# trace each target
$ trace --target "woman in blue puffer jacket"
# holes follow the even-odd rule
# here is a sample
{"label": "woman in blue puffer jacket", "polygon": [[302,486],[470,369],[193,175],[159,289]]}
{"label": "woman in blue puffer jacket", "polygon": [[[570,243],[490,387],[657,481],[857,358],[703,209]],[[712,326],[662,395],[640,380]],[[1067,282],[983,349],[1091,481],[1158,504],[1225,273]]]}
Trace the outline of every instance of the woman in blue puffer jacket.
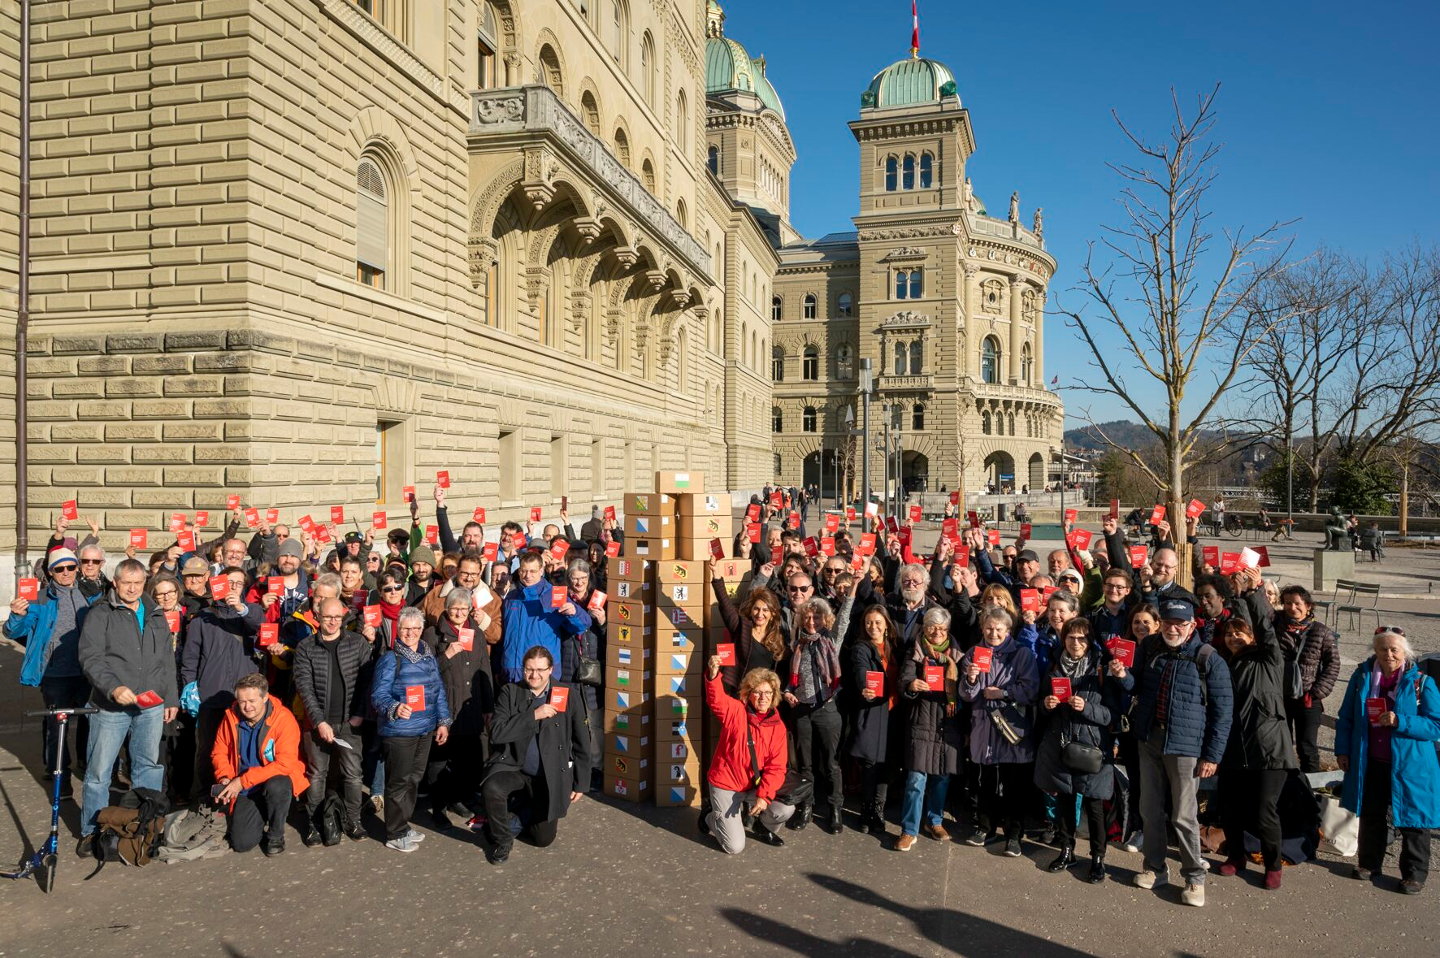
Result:
{"label": "woman in blue puffer jacket", "polygon": [[1384,626],[1374,634],[1372,657],[1358,666],[1350,680],[1336,723],[1335,754],[1344,775],[1341,806],[1359,815],[1359,847],[1353,877],[1367,881],[1379,876],[1387,852],[1387,812],[1401,838],[1399,864],[1402,891],[1411,895],[1422,891],[1428,874],[1431,829],[1440,827],[1440,761],[1435,746],[1440,737],[1440,694],[1434,682],[1421,671],[1403,630]]}
{"label": "woman in blue puffer jacket", "polygon": [[386,764],[385,804],[384,815],[387,847],[404,852],[414,851],[423,836],[408,825],[415,805],[420,780],[426,768],[432,738],[439,745],[445,744],[452,718],[436,658],[430,648],[420,640],[425,628],[423,613],[415,607],[405,607],[397,617],[395,646],[381,657],[375,668],[371,696]]}

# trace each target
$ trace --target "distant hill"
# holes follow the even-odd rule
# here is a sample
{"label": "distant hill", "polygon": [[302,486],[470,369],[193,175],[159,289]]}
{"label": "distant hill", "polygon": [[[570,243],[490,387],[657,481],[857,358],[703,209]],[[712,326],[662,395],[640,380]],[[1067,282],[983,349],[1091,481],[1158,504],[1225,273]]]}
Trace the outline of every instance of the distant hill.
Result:
{"label": "distant hill", "polygon": [[[1114,442],[1126,448],[1141,448],[1156,442],[1155,436],[1149,430],[1137,423],[1120,420],[1099,424],[1099,429]],[[1097,431],[1096,427],[1087,426],[1069,430],[1063,434],[1067,448],[1077,452],[1089,451],[1102,452],[1109,448]]]}

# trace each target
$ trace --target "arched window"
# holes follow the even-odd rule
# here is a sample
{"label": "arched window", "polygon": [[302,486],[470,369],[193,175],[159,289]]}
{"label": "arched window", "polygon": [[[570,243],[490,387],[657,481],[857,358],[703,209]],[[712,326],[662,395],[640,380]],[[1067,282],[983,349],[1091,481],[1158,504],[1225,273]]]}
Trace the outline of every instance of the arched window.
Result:
{"label": "arched window", "polygon": [[622,164],[628,168],[631,162],[631,153],[628,140],[628,136],[623,128],[617,128],[614,136],[615,148],[617,158]]}
{"label": "arched window", "polygon": [[683,156],[688,148],[689,120],[688,102],[684,89],[677,91],[676,99],[674,136],[676,147]]}
{"label": "arched window", "polygon": [[907,374],[908,355],[908,350],[905,342],[899,342],[894,345],[894,375],[899,376],[903,376]]}
{"label": "arched window", "polygon": [[802,419],[802,428],[804,432],[813,433],[817,432],[817,412],[815,407],[806,406],[803,412]]}
{"label": "arched window", "polygon": [[707,161],[709,169],[712,174],[719,175],[720,171],[720,152],[717,146],[711,146],[708,148]]}
{"label": "arched window", "polygon": [[849,344],[842,344],[837,347],[835,354],[836,364],[836,376],[840,379],[849,379],[853,377],[853,352]]}
{"label": "arched window", "polygon": [[477,39],[476,88],[482,90],[497,87],[496,68],[496,51],[498,47],[495,16],[492,6],[488,3],[481,3],[479,27]]}
{"label": "arched window", "polygon": [[646,103],[653,107],[656,84],[656,60],[653,39],[647,30],[641,37],[640,52],[641,88]]}
{"label": "arched window", "polygon": [[915,403],[912,407],[912,429],[916,431],[924,430],[925,426],[925,413],[923,404],[919,403]]}
{"label": "arched window", "polygon": [[906,154],[903,161],[902,172],[902,187],[905,191],[914,189],[915,183],[915,156],[912,154]]}
{"label": "arched window", "polygon": [[772,322],[779,322],[782,317],[783,302],[780,296],[777,295],[772,297],[771,306],[771,316]]}
{"label": "arched window", "polygon": [[380,289],[387,289],[387,277],[390,272],[391,238],[389,191],[381,161],[378,157],[367,154],[362,156],[357,168],[357,224],[356,277],[359,282]]}
{"label": "arched window", "polygon": [[906,299],[908,295],[908,272],[904,270],[899,270],[896,272],[895,289],[895,299]]}
{"label": "arched window", "polygon": [[807,293],[804,297],[802,303],[802,312],[803,318],[809,320],[817,318],[817,298],[815,294],[811,293]]}
{"label": "arched window", "polygon": [[805,347],[802,356],[802,378],[807,381],[817,381],[819,377],[819,352],[818,347],[811,345]]}
{"label": "arched window", "polygon": [[611,9],[608,30],[607,43],[613,56],[623,69],[626,64],[626,45],[629,27],[629,15],[628,6],[624,0],[610,0]]}
{"label": "arched window", "polygon": [[1000,346],[997,340],[992,336],[984,338],[981,348],[981,373],[982,381],[989,384],[997,384],[999,380]]}
{"label": "arched window", "polygon": [[838,317],[847,318],[853,316],[853,296],[848,292],[843,292],[838,295],[836,303],[836,312]]}
{"label": "arched window", "polygon": [[922,373],[924,365],[923,348],[923,342],[917,339],[911,343],[909,348],[910,356],[910,375],[918,375]]}
{"label": "arched window", "polygon": [[925,189],[931,188],[932,184],[933,158],[931,154],[927,153],[923,153],[920,158],[920,188]]}
{"label": "arched window", "polygon": [[688,214],[686,205],[683,199],[677,199],[676,216],[681,228],[688,229]]}
{"label": "arched window", "polygon": [[783,433],[783,414],[780,406],[773,406],[771,411],[772,429],[772,433]]}
{"label": "arched window", "polygon": [[885,190],[892,192],[897,190],[897,166],[898,162],[896,157],[892,155],[887,157],[885,164]]}
{"label": "arched window", "polygon": [[546,44],[540,48],[538,59],[539,67],[539,81],[550,87],[555,94],[563,99],[564,93],[564,84],[558,56],[555,51],[550,45]]}
{"label": "arched window", "polygon": [[984,411],[981,415],[981,421],[982,433],[986,435],[992,434],[992,419],[990,411]]}
{"label": "arched window", "polygon": [[777,345],[772,348],[772,380],[775,382],[784,382],[784,356],[783,347]]}
{"label": "arched window", "polygon": [[1025,385],[1032,385],[1032,352],[1030,343],[1023,344],[1021,355],[1021,382]]}
{"label": "arched window", "polygon": [[582,94],[581,103],[581,111],[586,125],[592,134],[600,136],[600,111],[595,97],[591,91],[587,90]]}
{"label": "arched window", "polygon": [[642,180],[648,192],[654,195],[656,191],[656,182],[654,168],[651,160],[647,157],[642,162]]}
{"label": "arched window", "polygon": [[921,298],[923,294],[923,269],[915,269],[910,271],[908,280],[909,284],[909,299],[915,299]]}
{"label": "arched window", "polygon": [[904,410],[902,405],[896,404],[890,408],[890,428],[895,431],[901,430],[903,426]]}

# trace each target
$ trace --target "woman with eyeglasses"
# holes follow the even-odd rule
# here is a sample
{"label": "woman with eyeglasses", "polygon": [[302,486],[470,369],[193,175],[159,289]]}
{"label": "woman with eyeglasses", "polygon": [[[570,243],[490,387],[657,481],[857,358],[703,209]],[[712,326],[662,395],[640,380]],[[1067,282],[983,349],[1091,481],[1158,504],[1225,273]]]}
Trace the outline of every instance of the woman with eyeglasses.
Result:
{"label": "woman with eyeglasses", "polygon": [[443,616],[424,633],[423,642],[435,651],[454,721],[446,744],[432,749],[426,779],[430,781],[430,814],[441,829],[451,827],[446,808],[458,804],[465,806],[466,818],[474,805],[483,764],[488,756],[483,736],[494,713],[495,694],[489,643],[485,632],[476,621],[473,614],[474,595],[468,588],[455,587],[446,595]]}
{"label": "woman with eyeglasses", "polygon": [[768,845],[785,845],[777,830],[794,814],[794,807],[777,801],[775,796],[785,780],[788,757],[788,740],[785,726],[776,709],[781,687],[779,676],[770,669],[755,668],[746,672],[738,687],[739,697],[732,696],[723,685],[720,656],[714,654],[708,659],[706,675],[706,701],[721,727],[707,775],[710,796],[709,811],[702,810],[699,826],[702,833],[713,836],[726,854],[740,854],[746,844],[745,818],[753,817],[752,837]]}
{"label": "woman with eyeglasses", "polygon": [[960,753],[964,743],[958,713],[961,654],[950,638],[950,615],[945,609],[935,606],[925,612],[915,638],[905,647],[900,670],[900,690],[908,704],[904,760],[905,773],[901,831],[895,850],[908,853],[915,845],[922,831],[929,838],[944,842],[951,838],[942,821],[951,778],[960,770]]}
{"label": "woman with eyeglasses", "polygon": [[395,572],[386,572],[381,574],[375,591],[369,594],[370,604],[378,604],[381,612],[381,623],[377,631],[378,636],[382,641],[382,648],[391,647],[394,642],[396,624],[400,613],[405,607],[407,585],[403,576]]}
{"label": "woman with eyeglasses", "polygon": [[1299,671],[1302,694],[1296,699],[1286,695],[1285,708],[1299,759],[1300,771],[1307,773],[1320,771],[1318,732],[1323,720],[1325,699],[1333,690],[1339,678],[1341,665],[1337,637],[1334,631],[1313,616],[1314,603],[1310,592],[1300,585],[1291,585],[1280,591],[1273,622],[1287,660]]}
{"label": "woman with eyeglasses", "polygon": [[378,717],[378,731],[385,760],[384,817],[387,847],[402,852],[414,852],[424,836],[408,825],[418,795],[418,785],[426,770],[431,741],[441,745],[447,743],[452,717],[436,657],[422,638],[425,628],[423,614],[416,608],[402,608],[395,620],[395,645],[380,657],[374,672],[371,700]]}
{"label": "woman with eyeglasses", "polygon": [[1400,890],[1407,894],[1420,894],[1428,876],[1431,829],[1440,828],[1440,761],[1435,746],[1440,737],[1440,694],[1433,679],[1423,673],[1402,628],[1382,625],[1374,634],[1372,655],[1353,672],[1336,723],[1335,753],[1344,777],[1341,806],[1359,815],[1359,847],[1352,877],[1369,882],[1380,877],[1389,840],[1387,829],[1392,820],[1401,842],[1399,858]]}
{"label": "woman with eyeglasses", "polygon": [[[173,721],[165,723],[161,739],[167,753],[167,781],[172,799],[181,798],[187,793],[193,772],[194,746],[194,724],[189,714],[183,708],[178,710]],[[177,689],[179,680],[186,612],[180,601],[181,585],[173,576],[162,574],[151,577],[145,589],[156,607],[167,619],[175,649]]]}
{"label": "woman with eyeglasses", "polygon": [[[585,608],[591,617],[588,629],[571,636],[564,637],[561,647],[559,681],[572,684],[582,657],[594,660],[603,667],[606,656],[606,631],[607,613],[604,605],[591,606],[597,588],[593,582],[592,568],[588,560],[577,556],[568,561],[563,574],[570,601],[578,608]],[[585,709],[591,736],[591,754],[598,756],[604,753],[603,717],[600,706],[604,689],[591,684],[574,684]],[[593,772],[596,779],[594,791],[599,789],[600,763],[597,762]]]}

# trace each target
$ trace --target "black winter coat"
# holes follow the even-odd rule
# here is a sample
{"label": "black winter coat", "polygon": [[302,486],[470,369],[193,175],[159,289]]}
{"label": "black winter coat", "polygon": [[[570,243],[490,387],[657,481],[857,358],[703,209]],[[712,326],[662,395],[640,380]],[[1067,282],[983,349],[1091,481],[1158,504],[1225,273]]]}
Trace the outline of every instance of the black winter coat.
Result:
{"label": "black winter coat", "polygon": [[1294,658],[1302,643],[1304,647],[1299,656],[1299,663],[1303,687],[1315,703],[1319,703],[1333,691],[1340,675],[1341,665],[1336,633],[1322,622],[1312,619],[1303,627],[1294,632],[1288,631],[1289,619],[1283,612],[1276,612],[1273,618],[1273,624],[1282,650],[1287,658]]}
{"label": "black winter coat", "polygon": [[1256,624],[1255,633],[1256,643],[1232,657],[1226,649],[1220,649],[1229,667],[1233,698],[1234,717],[1221,768],[1246,769],[1295,769],[1298,764],[1286,716],[1284,697],[1284,654],[1273,627],[1273,614],[1262,590],[1256,589],[1244,596]]}
{"label": "black winter coat", "polygon": [[144,595],[140,600],[144,610],[143,633],[134,611],[123,605],[112,590],[91,605],[81,629],[78,654],[84,674],[92,686],[91,704],[107,712],[127,711],[135,715],[137,706],[119,706],[111,697],[117,687],[127,687],[137,695],[153,690],[164,699],[164,707],[179,707],[179,691],[176,680],[173,640],[163,613]]}
{"label": "black winter coat", "polygon": [[[889,705],[890,688],[886,688],[883,695],[868,702],[863,696],[867,671],[884,671],[879,653],[870,641],[857,641],[850,647],[845,660],[845,678],[846,700],[851,710],[851,721],[853,736],[849,753],[854,759],[877,764],[884,763],[890,755],[889,744],[892,733],[892,711],[901,716],[905,715],[905,702],[898,700],[894,710]],[[891,679],[887,676],[887,685]]]}
{"label": "black winter coat", "polygon": [[[958,771],[963,738],[958,706],[953,714],[947,715],[947,693],[939,691],[919,693],[910,691],[910,684],[921,675],[920,663],[916,661],[913,644],[902,654],[901,671],[901,685],[903,698],[907,703],[904,767],[909,771],[923,772],[928,775],[953,775]],[[933,665],[944,665],[939,659],[927,661]],[[958,651],[952,646],[950,652],[958,659]],[[954,693],[953,684],[950,693]]]}
{"label": "black winter coat", "polygon": [[[301,640],[294,653],[293,672],[295,689],[301,700],[305,724],[312,727],[325,720],[334,690],[330,688],[329,650],[316,632]],[[368,682],[363,680],[372,652],[372,644],[357,632],[343,630],[337,640],[339,665],[344,687],[337,692],[344,699],[343,716],[365,718],[369,697]]]}
{"label": "black winter coat", "polygon": [[[1044,792],[1080,794],[1088,798],[1111,799],[1114,793],[1113,768],[1113,738],[1108,728],[1119,714],[1124,693],[1117,680],[1104,675],[1102,659],[1093,645],[1082,674],[1072,680],[1072,694],[1084,700],[1084,708],[1078,712],[1064,702],[1046,713],[1042,704],[1038,709],[1044,716],[1044,733],[1037,751],[1034,784]],[[1095,774],[1080,774],[1067,767],[1061,758],[1061,738],[1100,749],[1105,761]],[[1042,680],[1039,696],[1042,700],[1050,694],[1049,678],[1064,676],[1057,661]]]}
{"label": "black winter coat", "polygon": [[[541,769],[546,781],[548,806],[544,821],[555,821],[565,816],[572,792],[584,792],[589,788],[592,759],[589,752],[589,731],[586,717],[581,709],[572,707],[547,719],[537,720],[534,716],[534,695],[524,683],[502,685],[498,695],[491,730],[491,757],[485,768],[484,779],[500,771],[517,771],[521,769],[529,744],[537,735]],[[572,686],[572,700],[577,697]]]}
{"label": "black winter coat", "polygon": [[454,656],[447,655],[449,647],[457,642],[457,635],[448,618],[442,618],[436,626],[427,629],[422,641],[434,649],[442,682],[453,719],[451,734],[477,736],[483,734],[485,716],[495,710],[495,697],[490,648],[486,644],[484,633],[477,628],[473,619],[467,619],[467,626],[474,631],[473,649],[457,651]]}

